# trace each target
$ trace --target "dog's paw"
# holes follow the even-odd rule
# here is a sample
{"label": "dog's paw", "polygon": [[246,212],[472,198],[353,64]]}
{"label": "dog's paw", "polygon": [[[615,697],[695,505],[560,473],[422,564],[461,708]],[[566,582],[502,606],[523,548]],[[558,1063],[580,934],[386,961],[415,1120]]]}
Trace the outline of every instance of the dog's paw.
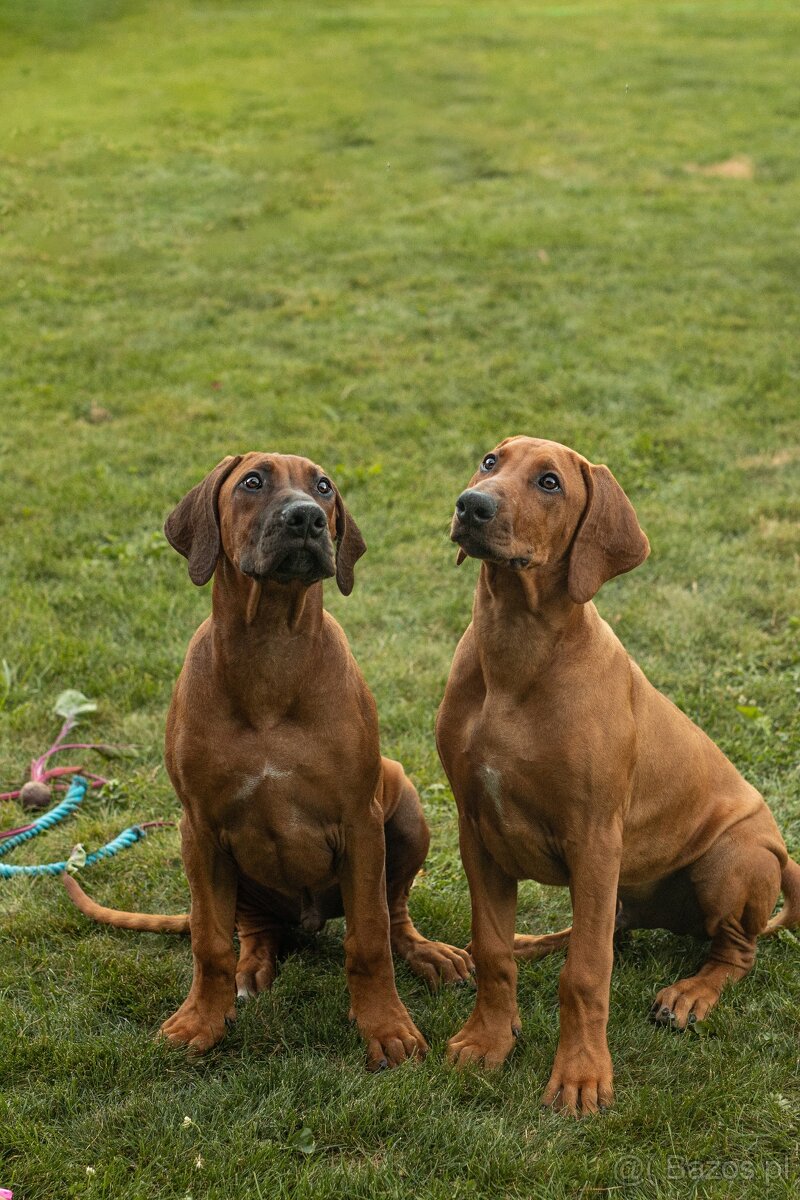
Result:
{"label": "dog's paw", "polygon": [[175,1045],[182,1045],[194,1053],[204,1053],[218,1043],[225,1034],[226,1024],[234,1022],[236,1015],[235,1007],[231,1007],[226,1011],[211,1008],[196,1001],[190,996],[173,1015],[164,1022],[158,1034]]}
{"label": "dog's paw", "polygon": [[596,1113],[605,1109],[613,1103],[613,1069],[607,1049],[599,1050],[563,1051],[559,1046],[550,1079],[541,1098],[542,1104],[566,1115],[577,1117]]}
{"label": "dog's paw", "polygon": [[687,978],[661,990],[657,995],[650,1011],[650,1018],[654,1023],[681,1031],[694,1024],[703,1020],[719,998],[720,991],[699,976]]}
{"label": "dog's paw", "polygon": [[269,990],[273,985],[276,975],[275,962],[271,959],[260,963],[254,962],[240,963],[236,976],[236,991],[237,999],[244,1001],[253,998],[262,992]]}
{"label": "dog's paw", "polygon": [[447,1056],[453,1066],[460,1068],[473,1064],[482,1066],[489,1070],[498,1069],[504,1062],[512,1050],[521,1031],[519,1019],[515,1018],[513,1023],[502,1017],[495,1021],[485,1018],[475,1011],[460,1031],[448,1043]]}
{"label": "dog's paw", "polygon": [[367,1044],[367,1069],[372,1072],[379,1071],[394,1067],[409,1059],[423,1059],[429,1050],[424,1038],[405,1012],[365,1026],[361,1025],[360,1030]]}
{"label": "dog's paw", "polygon": [[252,932],[245,929],[239,930],[240,950],[235,979],[237,999],[243,1001],[250,999],[272,987],[277,973],[277,957],[280,939],[274,930]]}
{"label": "dog's paw", "polygon": [[414,944],[408,951],[402,954],[412,971],[423,979],[434,991],[442,985],[458,985],[470,982],[474,971],[474,965],[468,952],[444,943],[425,940]]}

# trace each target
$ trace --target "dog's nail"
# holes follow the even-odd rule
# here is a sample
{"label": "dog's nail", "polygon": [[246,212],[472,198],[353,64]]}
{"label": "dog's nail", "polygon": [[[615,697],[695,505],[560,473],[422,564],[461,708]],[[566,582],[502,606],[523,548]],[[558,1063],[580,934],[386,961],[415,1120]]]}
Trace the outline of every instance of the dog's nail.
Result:
{"label": "dog's nail", "polygon": [[694,1013],[690,1013],[688,1017],[688,1024],[691,1025],[695,1024],[697,1022],[697,1018]]}
{"label": "dog's nail", "polygon": [[673,1014],[672,1015],[671,1011],[668,1006],[664,1005],[660,1011],[659,1016],[663,1019],[671,1018]]}
{"label": "dog's nail", "polygon": [[520,1026],[512,1025],[511,1029],[513,1037],[518,1039],[521,1035],[522,1030]]}
{"label": "dog's nail", "polygon": [[377,1067],[378,1071],[383,1071],[388,1069],[388,1062],[386,1058],[382,1058],[379,1062]]}

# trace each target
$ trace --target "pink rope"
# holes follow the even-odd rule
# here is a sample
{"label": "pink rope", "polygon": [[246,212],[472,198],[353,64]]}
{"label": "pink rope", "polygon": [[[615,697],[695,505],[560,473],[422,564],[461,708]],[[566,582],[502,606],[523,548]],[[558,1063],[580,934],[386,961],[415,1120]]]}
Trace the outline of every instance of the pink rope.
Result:
{"label": "pink rope", "polygon": [[33,827],[33,822],[31,824],[13,829],[0,832],[0,839],[8,838],[20,833],[26,832]]}

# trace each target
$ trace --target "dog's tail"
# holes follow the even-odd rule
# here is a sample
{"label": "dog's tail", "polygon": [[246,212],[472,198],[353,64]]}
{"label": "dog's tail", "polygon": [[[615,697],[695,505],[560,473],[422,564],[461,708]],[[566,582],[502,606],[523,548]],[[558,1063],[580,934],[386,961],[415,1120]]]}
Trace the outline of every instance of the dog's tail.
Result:
{"label": "dog's tail", "polygon": [[86,894],[73,876],[65,872],[62,877],[65,888],[74,905],[88,917],[98,922],[120,928],[154,932],[180,934],[188,933],[190,929],[190,914],[166,915],[122,911],[99,905]]}
{"label": "dog's tail", "polygon": [[800,865],[789,857],[782,871],[781,882],[781,889],[784,895],[784,903],[782,908],[768,923],[764,931],[764,936],[770,936],[782,928],[790,929],[800,925]]}

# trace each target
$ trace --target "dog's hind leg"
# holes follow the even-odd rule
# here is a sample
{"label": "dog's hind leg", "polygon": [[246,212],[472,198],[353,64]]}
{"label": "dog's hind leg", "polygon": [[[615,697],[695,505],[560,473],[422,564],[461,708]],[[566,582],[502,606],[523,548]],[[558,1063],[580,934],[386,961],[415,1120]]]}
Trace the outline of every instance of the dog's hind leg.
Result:
{"label": "dog's hind leg", "polygon": [[781,878],[781,889],[784,895],[784,905],[777,915],[769,921],[764,932],[764,936],[772,936],[782,928],[792,929],[800,925],[800,865],[789,857],[783,868]]}
{"label": "dog's hind leg", "polygon": [[236,928],[239,945],[239,955],[236,970],[236,991],[238,999],[244,1000],[270,989],[275,980],[278,957],[284,935],[290,926],[297,923],[300,915],[300,902],[294,904],[279,896],[240,878],[237,896],[236,915]]}
{"label": "dog's hind leg", "polygon": [[683,1030],[689,1024],[702,1020],[716,1003],[725,985],[743,978],[750,970],[755,959],[757,938],[765,929],[779,894],[781,882],[782,843],[769,813],[769,822],[760,813],[732,827],[689,869],[711,944],[708,959],[696,974],[660,990],[651,1009],[651,1020]]}
{"label": "dog's hind leg", "polygon": [[467,951],[446,944],[425,939],[413,925],[408,910],[408,898],[414,880],[424,862],[429,846],[429,833],[417,792],[398,764],[384,758],[384,811],[392,814],[385,823],[387,900],[389,909],[392,952],[406,960],[411,969],[435,989],[442,983],[463,983],[471,977],[472,961]]}
{"label": "dog's hind leg", "polygon": [[271,988],[276,976],[277,962],[281,939],[279,928],[271,925],[263,926],[259,928],[238,927],[238,933],[240,948],[236,972],[236,991],[238,999],[249,999]]}

